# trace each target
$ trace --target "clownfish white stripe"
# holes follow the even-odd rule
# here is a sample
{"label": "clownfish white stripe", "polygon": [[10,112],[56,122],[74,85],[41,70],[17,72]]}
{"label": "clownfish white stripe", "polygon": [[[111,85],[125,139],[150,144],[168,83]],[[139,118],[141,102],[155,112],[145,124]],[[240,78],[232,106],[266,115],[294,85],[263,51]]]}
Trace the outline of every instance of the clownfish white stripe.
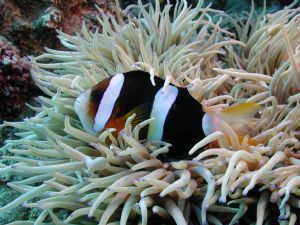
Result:
{"label": "clownfish white stripe", "polygon": [[178,93],[178,88],[177,88],[173,86],[168,86],[166,90],[163,93],[163,88],[160,89],[155,96],[151,113],[151,118],[155,118],[153,122],[151,123],[150,124],[148,132],[148,137],[146,138],[150,141],[153,141],[162,140],[163,135],[163,131],[166,118],[172,105],[175,101],[177,97]]}
{"label": "clownfish white stripe", "polygon": [[207,136],[211,134],[216,131],[215,127],[214,124],[215,126],[214,120],[215,120],[213,115],[210,113],[205,113],[202,119],[202,128],[205,135]]}
{"label": "clownfish white stripe", "polygon": [[105,92],[104,93],[99,105],[95,118],[94,131],[98,132],[104,128],[112,113],[115,103],[119,96],[124,82],[125,76],[121,73],[112,77],[108,86]]}

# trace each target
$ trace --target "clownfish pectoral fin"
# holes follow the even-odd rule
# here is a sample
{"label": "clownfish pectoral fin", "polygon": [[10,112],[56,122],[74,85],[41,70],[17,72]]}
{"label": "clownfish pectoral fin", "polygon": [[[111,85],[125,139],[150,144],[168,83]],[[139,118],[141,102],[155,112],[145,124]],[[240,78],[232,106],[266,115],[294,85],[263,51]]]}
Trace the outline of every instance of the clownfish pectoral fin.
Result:
{"label": "clownfish pectoral fin", "polygon": [[221,119],[222,117],[225,121],[232,120],[245,119],[254,117],[255,114],[261,109],[260,105],[254,102],[245,102],[223,109],[220,113]]}
{"label": "clownfish pectoral fin", "polygon": [[130,111],[125,115],[121,118],[124,122],[128,119],[131,115],[136,114],[135,118],[131,121],[131,125],[134,126],[135,126],[143,121],[147,119],[149,119],[151,112],[152,108],[152,104],[150,103],[144,103],[136,107]]}

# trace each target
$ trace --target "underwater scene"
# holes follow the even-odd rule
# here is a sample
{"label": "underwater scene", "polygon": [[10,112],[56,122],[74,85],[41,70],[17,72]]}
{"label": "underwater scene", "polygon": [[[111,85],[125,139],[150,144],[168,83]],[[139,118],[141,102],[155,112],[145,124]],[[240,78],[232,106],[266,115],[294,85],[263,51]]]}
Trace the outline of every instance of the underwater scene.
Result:
{"label": "underwater scene", "polygon": [[149,0],[0,0],[0,225],[211,225],[300,225],[300,0]]}

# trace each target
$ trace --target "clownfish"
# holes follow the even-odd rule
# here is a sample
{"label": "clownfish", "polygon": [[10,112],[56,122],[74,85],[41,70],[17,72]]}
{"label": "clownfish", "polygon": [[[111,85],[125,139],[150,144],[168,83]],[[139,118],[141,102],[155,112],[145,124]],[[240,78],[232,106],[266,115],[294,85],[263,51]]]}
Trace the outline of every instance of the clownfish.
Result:
{"label": "clownfish", "polygon": [[[215,114],[210,112],[206,113],[200,103],[191,96],[187,88],[178,87],[171,84],[164,89],[164,80],[156,76],[154,78],[154,86],[151,80],[149,73],[142,71],[131,71],[124,73],[120,73],[103,80],[93,87],[80,95],[75,101],[74,108],[85,130],[90,133],[97,134],[108,128],[115,128],[118,133],[124,128],[126,120],[135,113],[136,115],[131,124],[134,126],[143,121],[150,118],[154,118],[147,128],[146,133],[144,137],[149,141],[163,141],[173,144],[167,155],[176,158],[188,155],[188,151],[198,142],[206,136],[219,129],[218,124],[219,117]],[[226,109],[229,113],[225,114],[229,116],[231,110]]]}

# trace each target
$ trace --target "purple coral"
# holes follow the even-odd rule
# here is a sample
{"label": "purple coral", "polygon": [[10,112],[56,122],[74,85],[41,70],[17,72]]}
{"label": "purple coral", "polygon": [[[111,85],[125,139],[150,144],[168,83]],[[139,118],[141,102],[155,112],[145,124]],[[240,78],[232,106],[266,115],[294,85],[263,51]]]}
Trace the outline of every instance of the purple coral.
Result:
{"label": "purple coral", "polygon": [[30,75],[30,65],[26,59],[19,57],[19,51],[11,43],[0,40],[0,100],[0,119],[7,120],[11,120],[15,118],[21,112],[24,107],[26,101],[27,101],[34,96],[36,96],[39,92]]}

